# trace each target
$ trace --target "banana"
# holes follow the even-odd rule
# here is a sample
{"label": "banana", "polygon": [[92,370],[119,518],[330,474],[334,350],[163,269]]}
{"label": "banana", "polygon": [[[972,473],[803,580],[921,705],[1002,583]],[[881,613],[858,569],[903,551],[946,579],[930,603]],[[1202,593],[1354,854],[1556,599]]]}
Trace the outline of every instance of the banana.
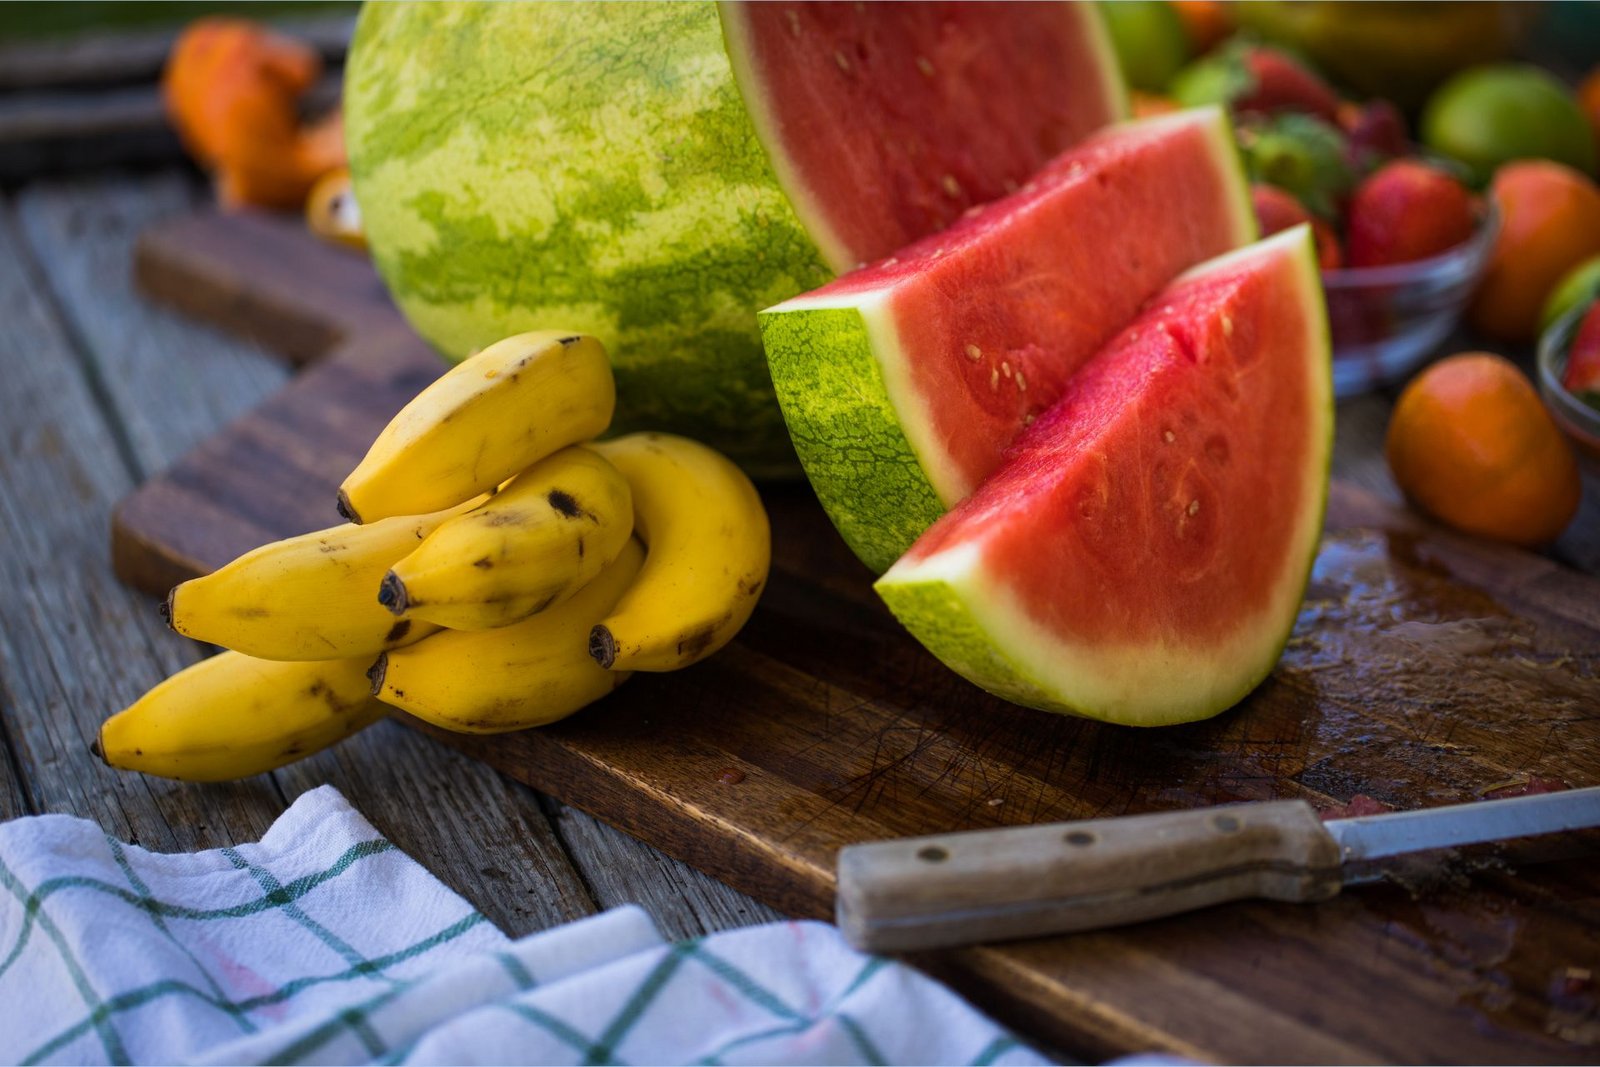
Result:
{"label": "banana", "polygon": [[392,516],[424,513],[451,507],[494,486],[560,448],[594,437],[608,427],[615,404],[615,389],[607,354],[594,337],[548,330],[509,337],[466,359],[427,387],[395,416],[339,489],[339,512],[352,522],[365,523]]}
{"label": "banana", "polygon": [[695,663],[725,646],[751,616],[770,566],[770,532],[767,514],[752,483],[733,463],[714,450],[686,438],[657,433],[641,433],[591,445],[623,474],[632,490],[636,533],[646,543],[648,555],[638,578],[616,606],[590,633],[590,653],[603,668],[618,670],[669,671]]}
{"label": "banana", "polygon": [[469,733],[495,733],[547,724],[567,716],[617,688],[629,674],[600,669],[587,654],[587,637],[593,621],[607,613],[639,573],[645,550],[631,537],[615,561],[565,602],[508,627],[479,631],[445,631],[412,646],[383,654],[371,668],[372,692],[381,700],[444,729]]}
{"label": "banana", "polygon": [[180,634],[261,658],[279,660],[323,660],[373,656],[436,631],[438,626],[419,620],[397,618],[376,600],[385,572],[449,519],[482,502],[481,497],[450,510],[429,515],[398,517],[363,526],[343,525],[268,544],[250,552],[212,573],[174,587],[163,607],[168,623]]}
{"label": "banana", "polygon": [[629,543],[634,519],[628,484],[609,462],[583,446],[570,446],[542,460],[517,477],[490,502],[444,523],[385,575],[377,599],[393,612],[459,630],[478,630],[509,625],[566,600],[594,578]]}
{"label": "banana", "polygon": [[371,661],[363,658],[324,662],[280,662],[257,659],[235,652],[222,652],[171,676],[103,723],[93,749],[109,766],[190,781],[224,781],[263,773],[325,749],[380,719],[388,710],[371,696],[366,671]]}

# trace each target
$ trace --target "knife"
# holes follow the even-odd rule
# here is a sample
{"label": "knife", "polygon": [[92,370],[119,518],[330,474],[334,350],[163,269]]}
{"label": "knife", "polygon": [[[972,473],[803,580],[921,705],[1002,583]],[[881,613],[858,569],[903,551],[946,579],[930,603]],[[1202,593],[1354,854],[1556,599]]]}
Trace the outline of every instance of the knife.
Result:
{"label": "knife", "polygon": [[1094,929],[1142,921],[1243,898],[1317,902],[1335,896],[1343,885],[1382,877],[1371,861],[1412,852],[1600,826],[1600,788],[1596,787],[1323,822],[1304,800],[1277,801],[1063,823],[950,833],[843,847],[838,857],[837,923],[854,946],[871,951],[907,951]]}

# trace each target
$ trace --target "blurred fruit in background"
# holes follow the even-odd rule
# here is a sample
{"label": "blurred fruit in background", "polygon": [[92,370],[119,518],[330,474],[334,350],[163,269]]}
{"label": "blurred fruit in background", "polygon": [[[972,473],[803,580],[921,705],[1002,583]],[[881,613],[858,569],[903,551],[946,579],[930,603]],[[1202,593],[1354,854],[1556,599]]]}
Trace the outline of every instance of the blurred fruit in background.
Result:
{"label": "blurred fruit in background", "polygon": [[1598,144],[1600,144],[1600,67],[1594,67],[1579,85],[1577,93],[1577,102]]}
{"label": "blurred fruit in background", "polygon": [[1486,181],[1496,168],[1514,159],[1552,159],[1590,175],[1595,172],[1596,138],[1571,91],[1550,74],[1534,65],[1503,64],[1469,69],[1450,79],[1429,99],[1419,127],[1423,141],[1429,148],[1466,164],[1477,181]]}
{"label": "blurred fruit in background", "polygon": [[1191,54],[1198,55],[1203,54],[1219,44],[1232,33],[1235,27],[1234,14],[1235,5],[1228,0],[1172,0],[1171,4],[1176,10],[1182,21],[1190,46]]}
{"label": "blurred fruit in background", "polygon": [[1365,174],[1386,160],[1405,155],[1411,150],[1405,120],[1397,108],[1387,100],[1375,99],[1361,104],[1341,102],[1338,112],[1338,124],[1346,136],[1345,159],[1352,170],[1359,174]]}
{"label": "blurred fruit in background", "polygon": [[1385,266],[1430,258],[1467,241],[1478,226],[1473,197],[1459,181],[1437,168],[1412,159],[1400,159],[1384,165],[1357,186],[1348,204],[1346,228],[1346,258],[1351,267]]}
{"label": "blurred fruit in background", "polygon": [[1332,122],[1336,117],[1339,98],[1322,78],[1298,60],[1283,51],[1242,40],[1234,40],[1180,71],[1172,80],[1171,95],[1185,107],[1212,104],[1226,105],[1235,115],[1267,115],[1287,111],[1305,112]]}
{"label": "blurred fruit in background", "polygon": [[1420,105],[1435,86],[1460,69],[1502,58],[1512,52],[1543,5],[1512,2],[1400,2],[1370,3],[1359,0],[1241,0],[1234,13],[1240,26],[1295,48],[1334,78],[1362,94],[1388,98],[1408,112]]}
{"label": "blurred fruit in background", "polygon": [[1583,318],[1571,346],[1562,378],[1562,385],[1575,396],[1592,406],[1600,407],[1600,302],[1591,306]]}
{"label": "blurred fruit in background", "polygon": [[1262,119],[1242,120],[1235,131],[1249,177],[1255,182],[1269,184],[1286,190],[1313,213],[1329,220],[1339,217],[1344,200],[1357,180],[1346,159],[1346,140],[1336,127],[1311,115],[1287,112]]}
{"label": "blurred fruit in background", "polygon": [[1325,221],[1314,217],[1290,193],[1271,185],[1253,184],[1251,189],[1253,205],[1261,236],[1265,237],[1302,223],[1311,224],[1317,249],[1319,265],[1323,270],[1336,269],[1341,266],[1343,259],[1336,231]]}
{"label": "blurred fruit in background", "polygon": [[1124,76],[1131,88],[1148,92],[1161,92],[1190,58],[1190,40],[1179,12],[1168,0],[1115,0],[1099,4]]}
{"label": "blurred fruit in background", "polygon": [[1574,267],[1600,252],[1600,190],[1590,178],[1562,164],[1543,160],[1523,160],[1504,165],[1496,173],[1489,192],[1499,212],[1500,228],[1487,269],[1469,308],[1468,321],[1478,331],[1496,339],[1518,343],[1531,341],[1537,332],[1541,309],[1559,281]]}
{"label": "blurred fruit in background", "polygon": [[342,120],[338,110],[316,123],[302,125],[299,101],[321,73],[321,59],[311,47],[246,19],[208,16],[188,25],[174,45],[163,74],[162,93],[166,113],[192,157],[215,176],[219,198],[225,207],[251,206],[300,209],[316,179],[345,162]]}
{"label": "blurred fruit in background", "polygon": [[1454,355],[1427,368],[1405,388],[1392,414],[1385,443],[1388,462],[1397,484],[1413,503],[1428,514],[1463,531],[1530,547],[1553,541],[1575,516],[1582,486],[1574,453],[1527,379],[1515,365],[1500,356],[1479,352]]}
{"label": "blurred fruit in background", "polygon": [[1587,305],[1600,297],[1600,254],[1583,261],[1563,275],[1551,291],[1544,304],[1540,314],[1539,329],[1541,333],[1546,330],[1558,319],[1576,307]]}

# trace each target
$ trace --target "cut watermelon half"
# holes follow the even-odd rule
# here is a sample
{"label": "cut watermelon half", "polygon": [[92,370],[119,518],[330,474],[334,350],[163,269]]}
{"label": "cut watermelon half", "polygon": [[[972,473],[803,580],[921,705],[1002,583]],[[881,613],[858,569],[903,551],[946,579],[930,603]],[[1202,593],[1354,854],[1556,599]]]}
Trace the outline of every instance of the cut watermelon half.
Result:
{"label": "cut watermelon half", "polygon": [[1053,402],[1078,368],[1135,314],[1144,301],[1187,267],[1255,238],[1253,209],[1225,114],[1210,107],[1109,128],[1055,159],[1015,194],[969,211],[957,224],[870,266],[762,312],[760,326],[774,385],[798,455],[825,509],[857,555],[877,572],[885,569],[945,510],[964,498],[999,465],[1003,450],[1024,426]]}
{"label": "cut watermelon half", "polygon": [[1107,28],[1091,3],[723,3],[720,8],[729,59],[752,122],[783,190],[831,269],[842,274],[952,224],[967,209],[1011,193],[1046,162],[1129,109]]}
{"label": "cut watermelon half", "polygon": [[1236,703],[1270,672],[1294,624],[1318,541],[1327,489],[1333,420],[1330,349],[1326,314],[1311,231],[1303,225],[1202,265],[1178,279],[1073,378],[1058,402],[1018,439],[1003,465],[976,493],[932,526],[875,586],[901,622],[941,660],[971,681],[1017,704],[1133,725],[1161,725],[1206,718]]}

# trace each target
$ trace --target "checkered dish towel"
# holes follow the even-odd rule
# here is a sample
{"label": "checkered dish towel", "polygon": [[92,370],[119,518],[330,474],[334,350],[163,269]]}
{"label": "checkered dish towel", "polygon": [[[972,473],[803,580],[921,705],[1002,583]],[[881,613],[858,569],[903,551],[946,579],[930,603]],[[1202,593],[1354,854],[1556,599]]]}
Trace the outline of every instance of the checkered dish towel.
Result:
{"label": "checkered dish towel", "polygon": [[111,839],[88,821],[51,814],[0,825],[0,1063],[987,1063],[1045,1063],[947,990],[902,965],[856,953],[825,923],[787,923],[747,928],[671,945],[664,942],[643,910],[625,907],[511,942],[465,902],[382,837],[330,786],[301,795],[259,843],[194,854],[158,855]]}

